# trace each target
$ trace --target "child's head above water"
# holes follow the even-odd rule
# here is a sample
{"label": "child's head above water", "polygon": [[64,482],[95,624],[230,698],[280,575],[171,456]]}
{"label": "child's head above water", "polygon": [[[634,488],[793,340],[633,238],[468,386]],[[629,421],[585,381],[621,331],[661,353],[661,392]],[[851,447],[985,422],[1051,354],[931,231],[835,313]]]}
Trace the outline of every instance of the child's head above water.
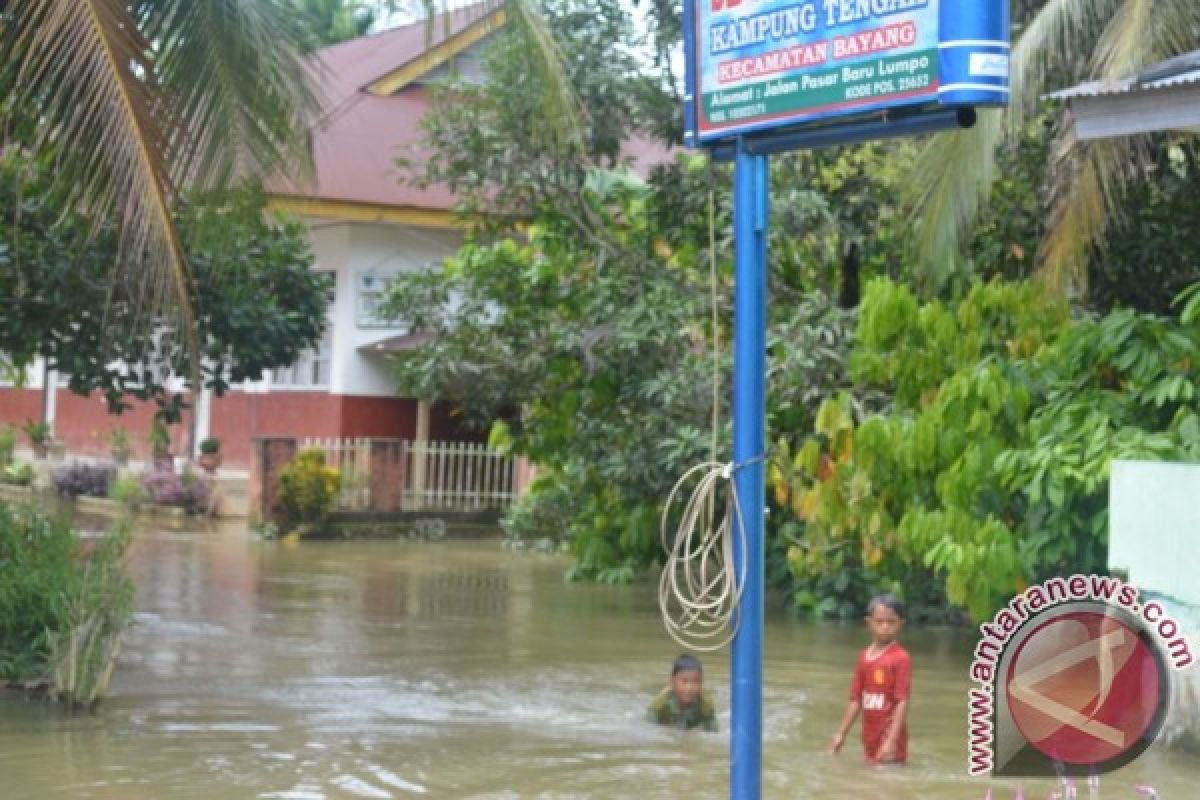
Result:
{"label": "child's head above water", "polygon": [[866,623],[872,634],[874,645],[886,645],[895,640],[905,621],[905,611],[903,603],[892,594],[880,594],[872,598],[867,607]]}
{"label": "child's head above water", "polygon": [[671,676],[671,688],[678,703],[682,706],[689,706],[699,698],[703,687],[703,670],[700,661],[695,657],[688,654],[682,654],[673,661]]}

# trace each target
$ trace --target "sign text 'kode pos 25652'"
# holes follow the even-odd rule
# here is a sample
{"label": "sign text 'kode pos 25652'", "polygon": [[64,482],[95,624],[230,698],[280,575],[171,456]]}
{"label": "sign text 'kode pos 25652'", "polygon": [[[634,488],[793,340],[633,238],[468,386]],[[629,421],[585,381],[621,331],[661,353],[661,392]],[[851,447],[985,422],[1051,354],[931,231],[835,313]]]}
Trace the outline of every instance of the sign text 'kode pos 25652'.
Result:
{"label": "sign text 'kode pos 25652'", "polygon": [[1008,0],[685,0],[685,22],[689,104],[687,125],[691,144],[716,141],[736,135],[899,106],[928,105],[932,107],[1003,105],[1008,99]]}

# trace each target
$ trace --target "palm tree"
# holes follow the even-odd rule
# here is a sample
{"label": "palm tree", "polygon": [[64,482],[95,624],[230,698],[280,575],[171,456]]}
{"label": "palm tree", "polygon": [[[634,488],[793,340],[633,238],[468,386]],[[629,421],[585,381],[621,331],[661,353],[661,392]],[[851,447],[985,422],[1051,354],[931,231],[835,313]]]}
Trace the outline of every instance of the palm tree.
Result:
{"label": "palm tree", "polygon": [[98,221],[115,220],[120,230],[120,247],[112,278],[113,327],[174,323],[181,331],[190,355],[192,387],[199,388],[199,349],[193,322],[189,271],[171,215],[182,189],[220,187],[235,177],[265,176],[283,164],[307,164],[303,117],[314,109],[290,7],[276,1],[236,2],[229,0],[8,0],[0,4],[0,86],[5,90],[6,144],[54,157],[71,206],[82,209]]}
{"label": "palm tree", "polygon": [[[110,325],[114,331],[133,326],[159,327],[167,324],[179,331],[188,355],[190,386],[200,389],[200,355],[191,303],[192,281],[171,213],[184,189],[218,188],[237,178],[265,177],[284,167],[292,176],[311,165],[305,122],[318,108],[307,79],[312,67],[303,59],[307,32],[290,0],[0,0],[0,83],[5,144],[53,157],[67,189],[67,202],[98,220],[115,220],[120,230],[120,247],[112,277]],[[560,55],[532,0],[481,0],[484,9],[506,8],[509,19],[537,50],[548,75],[561,77]],[[576,131],[577,108],[564,78],[546,99],[547,121]],[[438,11],[433,0],[417,0],[428,11]]]}
{"label": "palm tree", "polygon": [[[997,148],[1007,137],[1019,134],[1025,119],[1051,87],[1048,80],[1111,79],[1127,76],[1152,63],[1200,47],[1200,3],[1190,0],[1045,0],[1035,6],[1014,45],[1011,63],[1012,102],[1007,112],[982,112],[975,128],[964,132],[941,134],[931,138],[924,147],[910,184],[919,259],[930,270],[945,275],[960,253],[961,244],[992,187]],[[1062,125],[1049,168],[1051,213],[1039,256],[1039,273],[1051,289],[1061,293],[1086,287],[1086,258],[1090,248],[1101,243],[1109,220],[1119,213],[1123,186],[1135,173],[1137,151],[1145,142],[1127,138],[1084,143],[1074,140],[1071,125]]]}
{"label": "palm tree", "polygon": [[[71,191],[70,201],[99,218],[116,217],[122,229],[122,246],[113,286],[127,286],[137,313],[120,324],[161,324],[163,312],[173,313],[186,336],[193,336],[188,270],[170,214],[182,188],[210,188],[228,183],[232,177],[264,177],[285,164],[291,174],[309,162],[304,119],[317,108],[307,84],[303,49],[307,33],[290,0],[0,0],[0,87],[6,90],[5,116],[16,113],[36,120],[34,141],[21,143],[41,151],[52,150]],[[559,65],[561,56],[533,0],[480,0],[482,9],[506,9],[510,23],[535,46],[554,89],[546,99],[547,120],[570,132],[579,112]],[[421,6],[433,20],[438,11],[463,4],[441,0],[380,0],[381,6]],[[187,346],[193,355],[200,351],[193,338]],[[6,136],[21,127],[6,123]]]}

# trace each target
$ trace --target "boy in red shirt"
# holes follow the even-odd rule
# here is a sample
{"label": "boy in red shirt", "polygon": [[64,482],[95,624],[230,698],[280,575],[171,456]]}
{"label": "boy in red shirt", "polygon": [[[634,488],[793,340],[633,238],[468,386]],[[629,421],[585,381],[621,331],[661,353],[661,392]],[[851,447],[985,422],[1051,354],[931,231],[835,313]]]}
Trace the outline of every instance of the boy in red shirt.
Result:
{"label": "boy in red shirt", "polygon": [[850,700],[841,724],[829,747],[830,753],[837,753],[843,745],[846,734],[861,710],[863,714],[862,736],[865,756],[870,763],[903,764],[907,757],[907,738],[906,717],[911,681],[911,657],[895,640],[905,622],[904,606],[894,596],[887,594],[874,597],[868,606],[866,622],[872,634],[872,643],[861,652],[857,662],[852,683]]}

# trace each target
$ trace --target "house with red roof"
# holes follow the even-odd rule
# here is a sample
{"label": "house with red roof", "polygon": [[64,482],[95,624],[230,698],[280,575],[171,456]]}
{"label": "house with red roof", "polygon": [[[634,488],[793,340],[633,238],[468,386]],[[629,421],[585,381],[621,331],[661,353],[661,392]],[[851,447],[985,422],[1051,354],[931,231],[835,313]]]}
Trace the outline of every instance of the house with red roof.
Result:
{"label": "house with red roof", "polygon": [[[197,402],[197,441],[211,435],[220,439],[226,467],[246,468],[253,458],[253,440],[265,437],[326,438],[374,437],[449,441],[462,437],[449,411],[438,404],[398,396],[387,363],[388,353],[414,345],[416,340],[375,312],[388,281],[402,272],[428,269],[461,246],[463,222],[453,212],[456,200],[445,187],[415,188],[405,181],[395,162],[398,155],[409,155],[422,138],[418,123],[428,107],[427,85],[444,76],[451,58],[460,75],[479,69],[481,42],[504,23],[503,11],[476,6],[450,13],[449,24],[418,22],[328,47],[313,55],[313,65],[322,111],[309,130],[316,175],[303,183],[280,178],[268,184],[272,207],[306,221],[317,268],[331,276],[329,321],[323,341],[293,364],[216,397],[204,391]],[[144,455],[154,406],[141,402],[120,416],[110,416],[100,398],[74,396],[54,373],[34,367],[25,386],[0,388],[0,422],[46,419],[70,454],[103,456],[109,453],[108,431],[126,428],[138,454]],[[184,448],[184,431],[177,430],[176,454]]]}
{"label": "house with red roof", "polygon": [[[220,439],[226,468],[249,468],[256,438],[381,438],[452,441],[472,438],[458,429],[451,410],[438,403],[398,396],[388,365],[388,354],[418,345],[421,339],[376,313],[388,281],[401,273],[428,269],[456,251],[463,241],[465,222],[454,213],[456,198],[444,187],[417,188],[408,182],[396,162],[399,155],[412,159],[422,140],[420,121],[429,106],[428,85],[445,77],[451,65],[460,77],[482,76],[483,41],[505,24],[504,10],[478,3],[449,13],[432,24],[422,21],[327,47],[313,55],[312,64],[322,111],[309,130],[316,175],[302,182],[284,176],[267,183],[272,206],[306,222],[317,269],[329,274],[332,286],[324,340],[294,363],[216,397],[206,390],[197,398],[196,442],[210,436]],[[119,416],[110,416],[100,396],[77,397],[51,371],[33,368],[26,386],[0,388],[0,422],[46,419],[69,454],[107,456],[109,433],[115,427],[128,431],[137,456],[145,457],[154,405],[141,402]],[[667,150],[637,136],[623,148],[635,167],[645,168],[670,156]],[[186,450],[184,426],[175,426],[174,453]]]}

